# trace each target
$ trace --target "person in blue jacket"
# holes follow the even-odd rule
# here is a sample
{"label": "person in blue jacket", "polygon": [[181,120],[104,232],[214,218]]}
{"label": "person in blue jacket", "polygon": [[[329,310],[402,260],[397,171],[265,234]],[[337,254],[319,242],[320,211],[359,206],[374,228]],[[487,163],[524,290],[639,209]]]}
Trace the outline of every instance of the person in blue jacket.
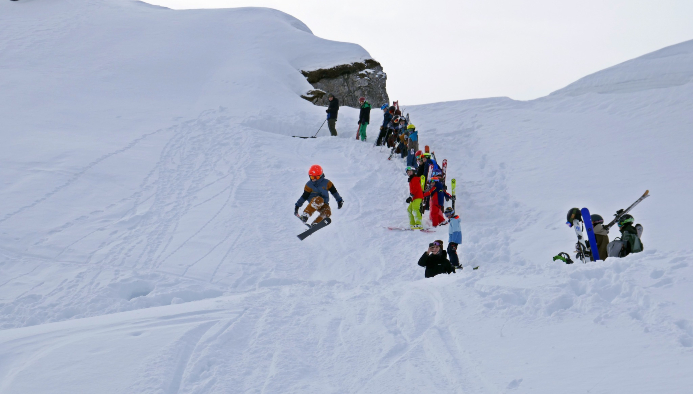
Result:
{"label": "person in blue jacket", "polygon": [[[329,204],[329,194],[331,193],[335,198],[338,204],[338,209],[342,208],[344,201],[331,181],[325,178],[322,168],[318,165],[313,165],[309,170],[309,175],[310,179],[306,184],[304,188],[304,192],[295,204],[295,210],[294,214],[306,223],[310,216],[317,211],[319,214],[312,224],[315,225],[326,218],[331,216],[331,212]],[[302,215],[298,215],[299,208],[307,201],[309,201],[308,205],[305,209]]]}
{"label": "person in blue jacket", "polygon": [[394,113],[394,109],[390,113],[390,109],[386,103],[381,106],[381,110],[383,110],[384,115],[382,126],[381,124],[379,135],[376,142],[376,146],[380,146],[383,145],[387,132],[387,128],[393,117],[392,113]]}
{"label": "person in blue jacket", "polygon": [[456,268],[462,269],[457,253],[457,248],[462,242],[461,222],[459,217],[451,206],[445,209],[445,215],[448,220],[449,226],[449,238],[447,252],[451,264]]}

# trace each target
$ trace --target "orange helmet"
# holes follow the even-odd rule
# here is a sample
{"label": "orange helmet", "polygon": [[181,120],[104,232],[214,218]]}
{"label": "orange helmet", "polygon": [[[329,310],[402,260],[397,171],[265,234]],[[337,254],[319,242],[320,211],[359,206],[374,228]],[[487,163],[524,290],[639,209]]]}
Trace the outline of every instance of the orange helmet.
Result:
{"label": "orange helmet", "polygon": [[314,177],[318,177],[322,175],[323,173],[321,166],[317,165],[312,165],[309,170],[309,176]]}

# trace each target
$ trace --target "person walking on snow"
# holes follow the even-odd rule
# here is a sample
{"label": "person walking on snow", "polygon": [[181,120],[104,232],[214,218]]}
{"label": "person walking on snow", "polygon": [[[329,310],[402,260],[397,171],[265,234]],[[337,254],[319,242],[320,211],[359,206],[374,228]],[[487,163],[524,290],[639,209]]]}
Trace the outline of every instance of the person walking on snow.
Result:
{"label": "person walking on snow", "polygon": [[339,105],[339,101],[331,92],[328,96],[329,105],[326,111],[327,113],[327,117],[328,127],[332,136],[337,136],[336,123],[338,117]]}
{"label": "person walking on snow", "polygon": [[415,171],[412,167],[407,167],[406,172],[409,178],[408,179],[410,191],[410,195],[405,202],[409,203],[407,210],[409,216],[410,226],[411,230],[419,230],[423,229],[421,222],[422,218],[420,207],[423,196],[423,192],[421,186],[420,178],[416,176]]}
{"label": "person walking on snow", "polygon": [[358,125],[359,123],[359,133],[361,141],[366,141],[366,129],[370,121],[370,117],[371,105],[366,101],[365,97],[360,97],[359,102],[361,106],[360,109]]}
{"label": "person walking on snow", "polygon": [[430,243],[427,251],[423,253],[418,262],[418,265],[426,268],[425,273],[425,278],[430,278],[443,273],[449,274],[455,272],[453,267],[447,258],[447,254],[443,249],[443,244],[442,240],[437,240],[432,243]]}
{"label": "person walking on snow", "polygon": [[[331,181],[325,178],[322,168],[318,165],[312,165],[309,170],[309,175],[310,179],[306,184],[304,188],[304,192],[295,204],[295,210],[294,214],[306,223],[311,215],[317,211],[319,214],[312,224],[315,225],[324,219],[331,216],[331,212],[329,204],[329,192],[333,195],[338,204],[338,209],[342,208],[344,201]],[[308,205],[300,216],[298,214],[299,209],[305,201],[309,201]]]}
{"label": "person walking on snow", "polygon": [[462,242],[461,222],[459,217],[451,206],[445,209],[445,216],[448,220],[449,228],[449,238],[447,252],[451,264],[456,268],[462,269],[457,253],[457,248]]}

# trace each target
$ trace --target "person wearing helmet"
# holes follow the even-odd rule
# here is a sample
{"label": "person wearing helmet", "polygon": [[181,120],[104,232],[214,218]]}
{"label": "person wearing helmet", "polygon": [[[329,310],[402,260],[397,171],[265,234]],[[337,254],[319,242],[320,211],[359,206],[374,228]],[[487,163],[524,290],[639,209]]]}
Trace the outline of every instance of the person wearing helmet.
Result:
{"label": "person wearing helmet", "polygon": [[410,196],[405,200],[409,204],[407,210],[410,223],[410,228],[413,230],[422,230],[423,228],[421,223],[422,217],[420,210],[421,202],[423,198],[423,193],[421,185],[420,178],[415,175],[415,171],[413,167],[406,167],[406,174],[409,176],[408,180],[410,191]]}
{"label": "person wearing helmet", "polygon": [[393,115],[390,112],[387,104],[383,104],[381,108],[383,111],[383,122],[380,127],[380,131],[376,142],[376,146],[380,146],[383,145],[386,139],[387,128],[392,119]]}
{"label": "person wearing helmet", "polygon": [[364,96],[359,98],[360,109],[358,125],[359,125],[359,133],[357,136],[357,140],[360,135],[361,141],[366,141],[366,129],[370,121],[370,117],[371,105],[366,100]]}
{"label": "person wearing helmet", "polygon": [[432,176],[429,185],[428,189],[424,192],[424,196],[430,196],[430,218],[432,222],[432,226],[436,227],[445,221],[445,217],[443,214],[443,209],[445,200],[448,200],[453,197],[445,191],[445,187],[441,181],[438,174],[436,176]]}
{"label": "person wearing helmet", "polygon": [[459,216],[457,215],[452,207],[447,207],[444,214],[447,219],[447,223],[449,224],[449,238],[447,252],[451,264],[456,268],[462,269],[457,253],[457,248],[462,242],[461,222]]}
{"label": "person wearing helmet", "polygon": [[388,130],[386,135],[386,139],[387,145],[390,149],[395,147],[396,137],[396,129],[398,128],[399,124],[399,116],[394,116],[391,121],[388,125]]}
{"label": "person wearing helmet", "polygon": [[591,219],[597,245],[597,248],[599,256],[602,260],[606,260],[608,256],[608,251],[607,247],[609,243],[608,230],[603,227],[603,217],[597,214],[592,214]]}
{"label": "person wearing helmet", "polygon": [[624,257],[632,253],[638,253],[643,251],[644,247],[640,239],[638,230],[635,228],[639,226],[642,228],[639,224],[634,227],[634,218],[629,214],[625,214],[619,219],[618,224],[619,230],[621,233],[621,240],[623,243],[623,247],[620,254],[620,257]]}
{"label": "person wearing helmet", "polygon": [[413,151],[417,151],[419,150],[418,139],[418,132],[416,129],[415,125],[410,123],[407,127],[408,141],[408,148],[411,153],[412,149]]}
{"label": "person wearing helmet", "polygon": [[[317,211],[319,214],[312,224],[315,225],[326,218],[331,216],[331,212],[329,204],[329,193],[333,195],[338,204],[338,209],[342,209],[343,201],[332,182],[325,178],[322,168],[318,165],[312,165],[309,170],[309,179],[304,188],[304,192],[295,204],[295,210],[294,214],[306,223],[311,215]],[[299,209],[305,201],[309,201],[308,205],[300,216],[298,214]]]}
{"label": "person wearing helmet", "polygon": [[339,101],[331,92],[328,96],[329,105],[326,111],[327,115],[328,127],[332,136],[337,136],[336,123],[338,117],[339,105]]}

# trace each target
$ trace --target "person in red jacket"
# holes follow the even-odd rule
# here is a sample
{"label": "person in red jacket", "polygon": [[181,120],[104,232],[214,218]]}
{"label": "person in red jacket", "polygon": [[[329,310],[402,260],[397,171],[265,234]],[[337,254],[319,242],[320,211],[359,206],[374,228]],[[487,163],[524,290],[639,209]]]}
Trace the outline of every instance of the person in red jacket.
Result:
{"label": "person in red jacket", "polygon": [[444,204],[445,201],[453,197],[445,191],[445,187],[440,180],[439,175],[437,174],[432,176],[429,185],[431,186],[422,194],[425,196],[431,196],[430,201],[430,216],[433,227],[436,227],[447,220],[443,214]]}
{"label": "person in red jacket", "polygon": [[406,172],[409,178],[410,195],[405,202],[409,203],[407,210],[410,222],[410,226],[412,230],[422,230],[423,228],[421,223],[422,217],[420,207],[423,198],[423,194],[420,177],[416,176],[414,167],[407,167]]}

